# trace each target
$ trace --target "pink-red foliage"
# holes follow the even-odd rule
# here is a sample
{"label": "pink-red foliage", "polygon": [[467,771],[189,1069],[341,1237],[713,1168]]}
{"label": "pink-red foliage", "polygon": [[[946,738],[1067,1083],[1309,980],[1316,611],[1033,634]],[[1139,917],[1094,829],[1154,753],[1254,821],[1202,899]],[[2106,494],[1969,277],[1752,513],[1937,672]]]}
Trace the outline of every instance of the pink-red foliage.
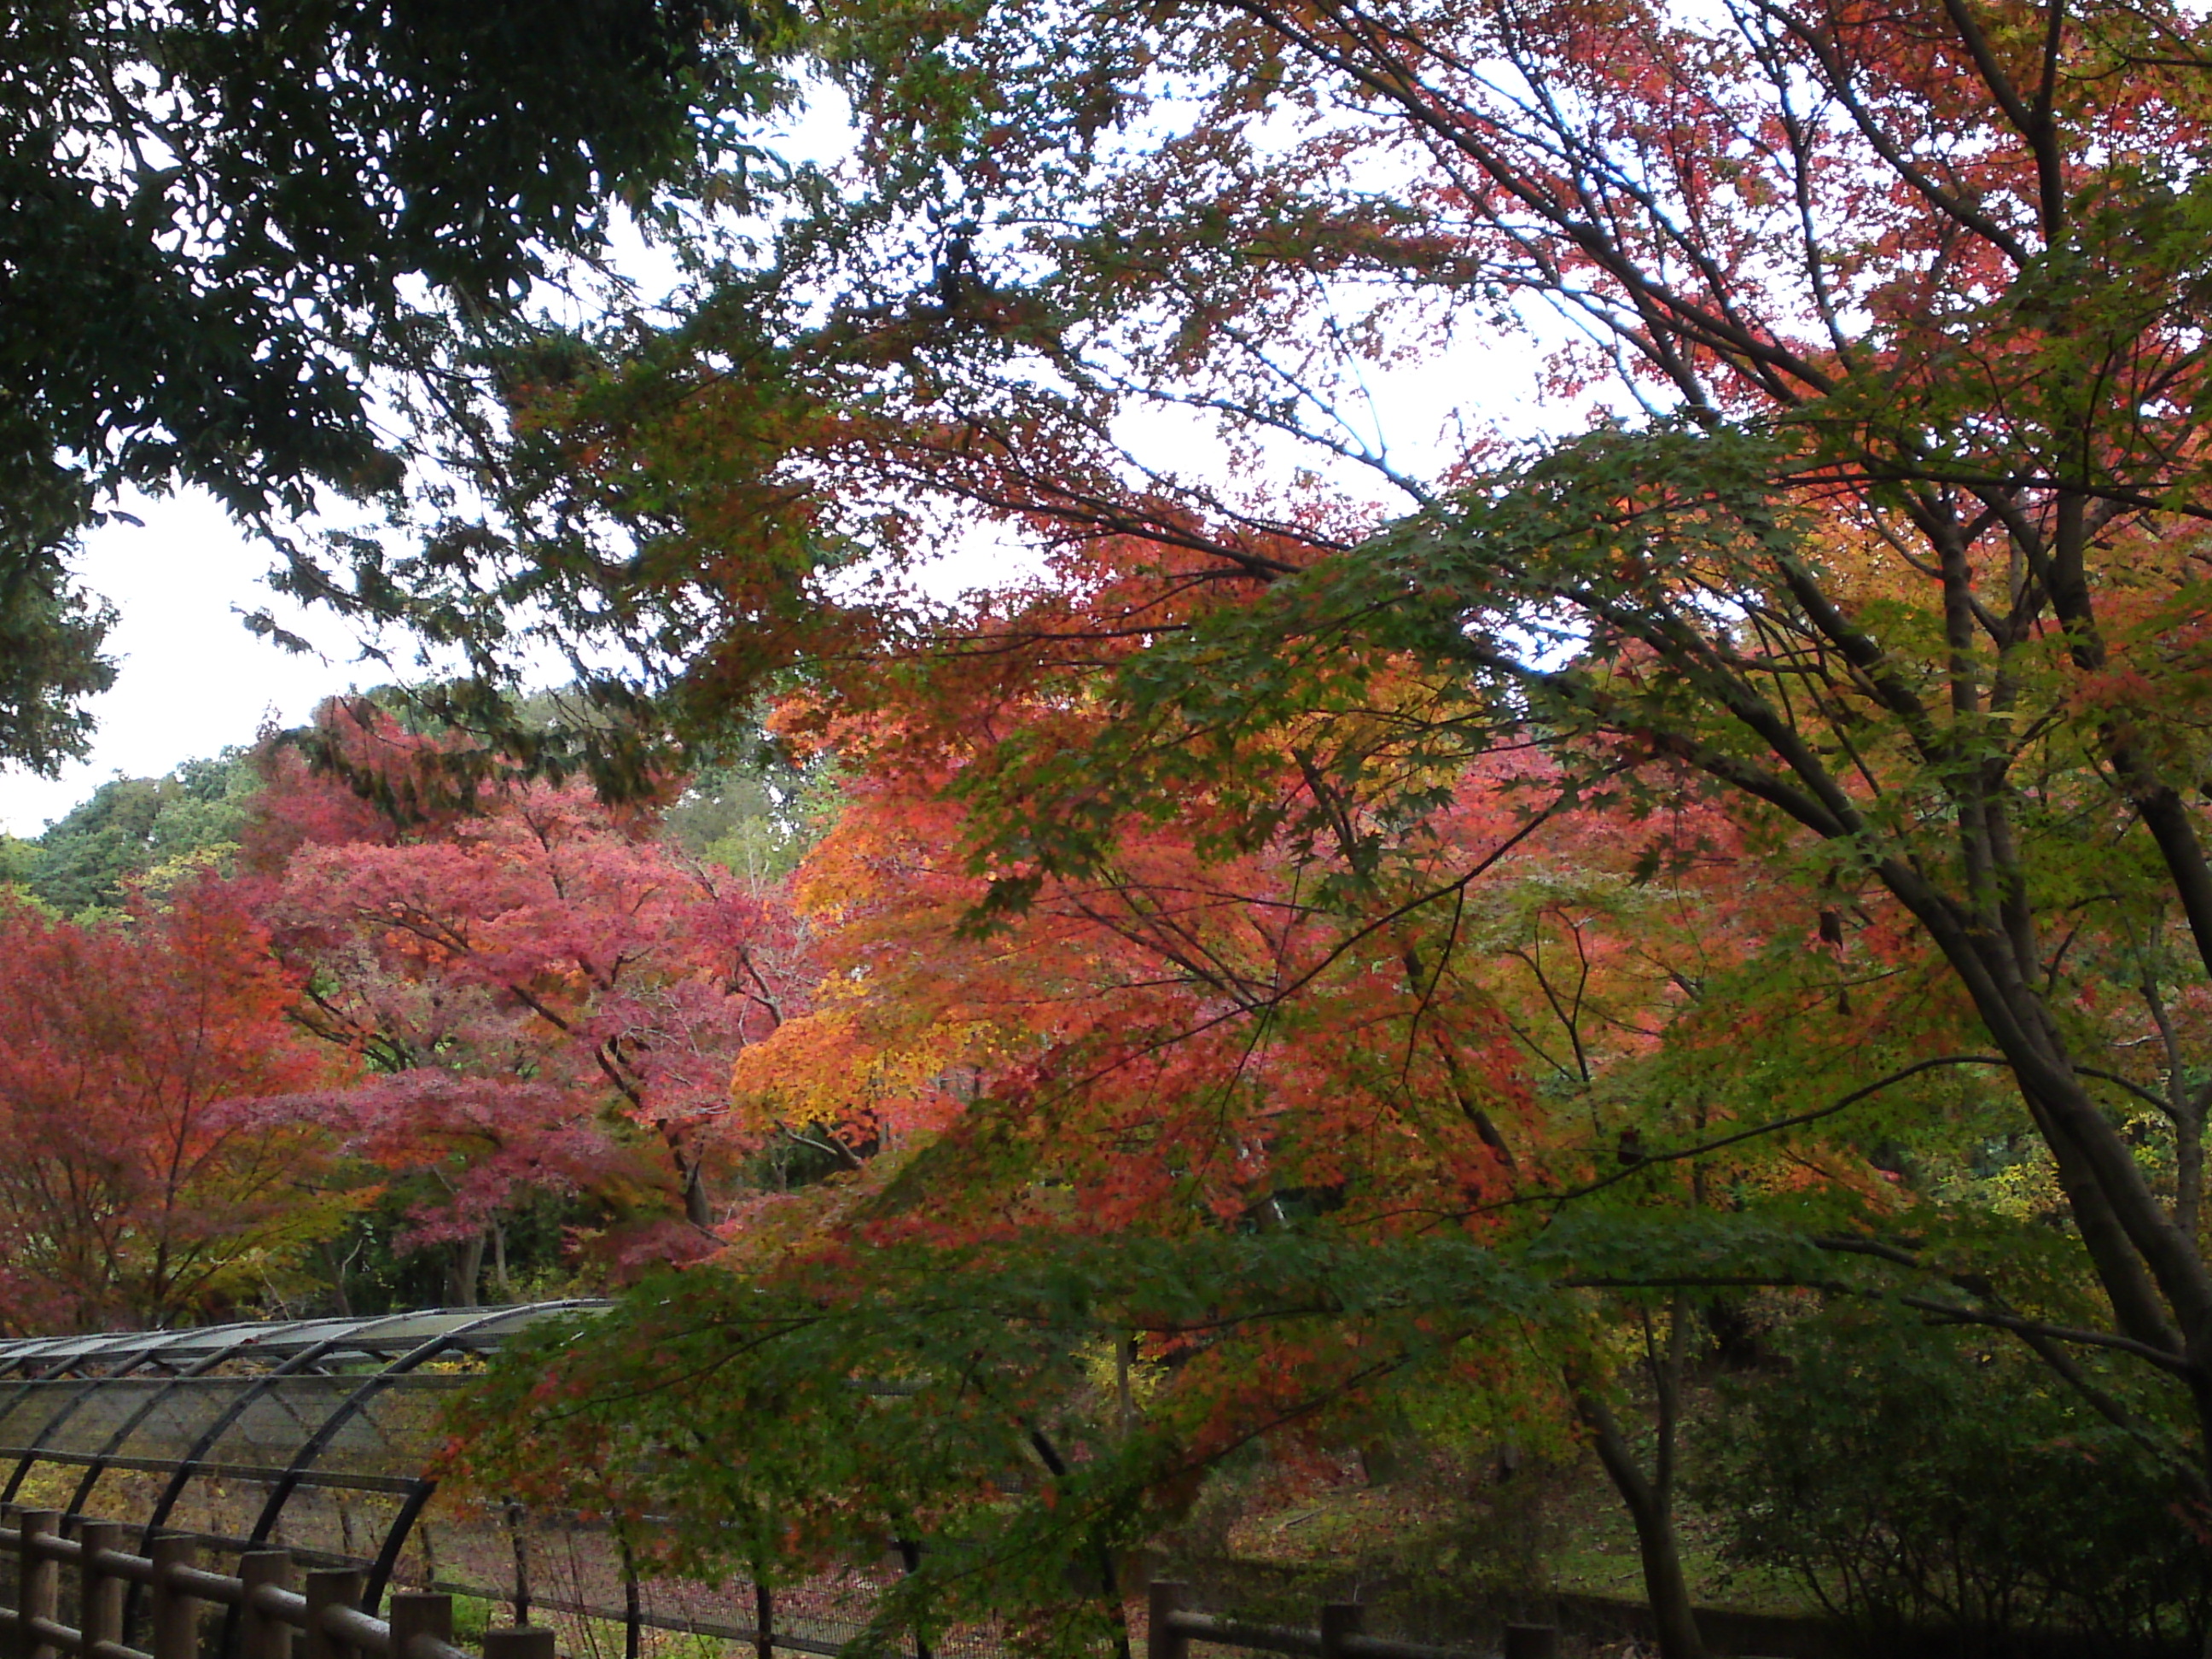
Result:
{"label": "pink-red foliage", "polygon": [[694,1252],[715,1217],[709,1182],[715,1158],[744,1148],[728,1140],[727,1078],[735,1056],[776,1028],[799,994],[800,936],[781,895],[684,856],[655,836],[650,816],[610,810],[582,786],[492,779],[464,810],[433,788],[440,740],[411,736],[386,719],[329,711],[323,729],[371,793],[290,762],[276,767],[255,850],[270,874],[266,910],[286,957],[311,970],[303,1018],[378,1074],[321,1103],[356,1153],[384,1169],[435,1170],[450,1200],[418,1215],[419,1239],[473,1233],[525,1188],[586,1190],[641,1217],[673,1206],[692,1224]]}

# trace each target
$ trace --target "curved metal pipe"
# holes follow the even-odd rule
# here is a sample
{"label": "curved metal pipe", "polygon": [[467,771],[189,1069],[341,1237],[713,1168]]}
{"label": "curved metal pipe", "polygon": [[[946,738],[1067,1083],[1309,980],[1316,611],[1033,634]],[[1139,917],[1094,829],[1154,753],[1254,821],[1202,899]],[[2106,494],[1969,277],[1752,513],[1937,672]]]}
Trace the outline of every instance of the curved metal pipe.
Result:
{"label": "curved metal pipe", "polygon": [[405,1541],[431,1497],[434,1494],[438,1482],[426,1476],[408,1496],[387,1530],[384,1543],[364,1585],[361,1605],[363,1610],[374,1614],[381,1600]]}
{"label": "curved metal pipe", "polygon": [[[342,1427],[378,1395],[425,1363],[464,1344],[466,1339],[490,1325],[580,1304],[557,1304],[523,1309],[502,1308],[435,1336],[368,1378],[334,1409],[320,1428],[300,1449],[290,1466],[273,1486],[250,1536],[252,1547],[260,1547],[266,1540],[287,1500]],[[373,1612],[380,1597],[405,1540],[435,1486],[427,1480],[406,1499],[391,1524],[365,1589],[362,1607]]]}
{"label": "curved metal pipe", "polygon": [[283,1378],[295,1375],[335,1350],[374,1332],[378,1328],[422,1316],[418,1314],[402,1314],[351,1322],[347,1328],[302,1350],[263,1375],[251,1388],[244,1390],[201,1434],[179,1460],[179,1465],[142,1528],[141,1550],[144,1549],[167,1518],[210,1449],[252,1403],[264,1396]]}

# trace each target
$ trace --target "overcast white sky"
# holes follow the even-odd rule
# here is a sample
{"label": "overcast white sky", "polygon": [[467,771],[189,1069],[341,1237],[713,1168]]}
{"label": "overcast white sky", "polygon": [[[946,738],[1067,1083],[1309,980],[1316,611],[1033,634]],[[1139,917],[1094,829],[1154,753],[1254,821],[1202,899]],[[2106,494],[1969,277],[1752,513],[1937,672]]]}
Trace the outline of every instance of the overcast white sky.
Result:
{"label": "overcast white sky", "polygon": [[[89,705],[100,722],[90,758],[50,781],[14,768],[0,768],[0,830],[33,836],[113,775],[155,776],[185,759],[251,741],[265,719],[296,724],[325,695],[390,678],[374,665],[356,663],[348,632],[327,616],[307,617],[278,603],[260,580],[271,562],[267,551],[247,543],[216,505],[201,496],[129,503],[145,523],[142,529],[116,520],[89,536],[77,566],[93,589],[113,599],[122,617],[107,647],[121,662],[116,686]],[[330,660],[293,655],[246,632],[237,611],[270,607],[329,653]]]}

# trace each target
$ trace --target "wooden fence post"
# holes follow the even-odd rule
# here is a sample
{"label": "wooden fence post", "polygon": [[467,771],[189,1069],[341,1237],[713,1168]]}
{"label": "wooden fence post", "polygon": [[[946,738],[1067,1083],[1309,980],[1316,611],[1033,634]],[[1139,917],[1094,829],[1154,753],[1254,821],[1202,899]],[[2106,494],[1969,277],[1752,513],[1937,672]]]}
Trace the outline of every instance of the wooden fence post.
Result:
{"label": "wooden fence post", "polygon": [[1556,1659],[1559,1652],[1559,1632],[1554,1626],[1510,1625],[1506,1626],[1504,1651],[1505,1659]]}
{"label": "wooden fence post", "polygon": [[58,1538],[60,1516],[55,1510],[26,1510],[19,1512],[19,1565],[15,1650],[15,1659],[58,1659],[55,1650],[33,1635],[29,1621],[35,1618],[54,1620],[58,1610],[58,1562],[42,1553],[40,1546]]}
{"label": "wooden fence post", "polygon": [[1345,1638],[1363,1633],[1364,1607],[1359,1603],[1328,1603],[1321,1607],[1319,1631],[1322,1659],[1346,1659]]}
{"label": "wooden fence post", "polygon": [[124,1528],[116,1522],[88,1520],[80,1523],[78,1536],[82,1552],[79,1566],[79,1624],[82,1638],[82,1651],[88,1659],[100,1643],[120,1644],[123,1638],[125,1596],[128,1587],[126,1581],[101,1569],[97,1559],[102,1553],[120,1551]]}
{"label": "wooden fence post", "polygon": [[1189,1644],[1188,1637],[1173,1628],[1174,1616],[1184,1609],[1187,1585],[1181,1581],[1154,1579],[1149,1586],[1147,1644],[1147,1659],[1188,1659]]}
{"label": "wooden fence post", "polygon": [[249,1551],[241,1556],[238,1575],[242,1583],[240,1659],[290,1659],[291,1627],[285,1620],[270,1615],[257,1604],[256,1590],[266,1585],[286,1590],[290,1585],[293,1562],[287,1550]]}
{"label": "wooden fence post", "polygon": [[448,1594],[424,1592],[396,1592],[388,1599],[387,1617],[391,1635],[390,1659],[409,1659],[409,1648],[416,1637],[427,1635],[450,1645],[453,1633],[452,1598]]}
{"label": "wooden fence post", "polygon": [[349,1648],[330,1635],[324,1624],[324,1610],[334,1606],[357,1607],[363,1588],[363,1576],[355,1569],[312,1570],[304,1577],[305,1632],[301,1659],[347,1659]]}
{"label": "wooden fence post", "polygon": [[556,1659],[555,1633],[550,1628],[525,1626],[488,1630],[483,1640],[483,1659]]}
{"label": "wooden fence post", "polygon": [[151,1629],[150,1649],[154,1659],[198,1659],[198,1603],[175,1583],[176,1570],[194,1566],[198,1553],[194,1541],[186,1537],[169,1534],[155,1538],[148,1548],[152,1565],[150,1609]]}

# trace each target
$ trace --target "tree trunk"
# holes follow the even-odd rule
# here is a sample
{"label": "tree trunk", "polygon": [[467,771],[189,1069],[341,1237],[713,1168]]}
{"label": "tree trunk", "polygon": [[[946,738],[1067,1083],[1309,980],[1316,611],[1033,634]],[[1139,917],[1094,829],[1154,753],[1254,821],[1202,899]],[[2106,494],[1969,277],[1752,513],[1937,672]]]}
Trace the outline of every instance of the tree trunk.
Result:
{"label": "tree trunk", "polygon": [[1612,1409],[1597,1387],[1571,1373],[1567,1378],[1577,1412],[1590,1430],[1600,1461],[1626,1506],[1637,1532],[1646,1597],[1656,1623],[1662,1659],[1707,1659],[1682,1567],[1671,1509],[1677,1457],[1680,1382],[1687,1352],[1688,1311],[1686,1297],[1678,1293],[1669,1310],[1669,1327],[1663,1346],[1653,1340],[1648,1316],[1645,1321],[1645,1360],[1654,1392],[1656,1443],[1651,1474],[1641,1469]]}
{"label": "tree trunk", "polygon": [[684,1159],[679,1154],[678,1167],[683,1179],[683,1198],[686,1218],[694,1225],[703,1230],[710,1228],[713,1221],[712,1212],[705,1186],[702,1164],[698,1159]]}
{"label": "tree trunk", "polygon": [[1662,1659],[1707,1659],[1680,1563],[1679,1546],[1671,1516],[1671,1494],[1660,1491],[1638,1467],[1608,1407],[1596,1395],[1577,1387],[1575,1393],[1577,1408],[1592,1431],[1600,1460],[1627,1507],[1636,1528],[1647,1600],[1655,1618]]}
{"label": "tree trunk", "polygon": [[478,1231],[455,1246],[447,1265],[446,1304],[452,1307],[473,1308],[480,1305],[478,1290],[486,1243],[485,1233]]}

